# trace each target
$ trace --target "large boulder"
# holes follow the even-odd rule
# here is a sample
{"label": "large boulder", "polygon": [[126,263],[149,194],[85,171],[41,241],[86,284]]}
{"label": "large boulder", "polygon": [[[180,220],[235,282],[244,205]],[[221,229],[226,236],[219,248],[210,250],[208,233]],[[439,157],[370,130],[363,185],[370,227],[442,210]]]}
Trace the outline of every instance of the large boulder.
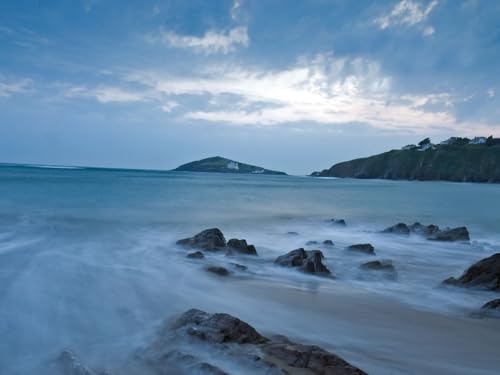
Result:
{"label": "large boulder", "polygon": [[206,229],[192,237],[182,239],[176,242],[179,245],[187,247],[203,249],[204,250],[215,251],[220,250],[226,248],[226,241],[224,236],[220,229],[216,228],[212,228],[210,229]]}
{"label": "large boulder", "polygon": [[234,239],[230,239],[227,243],[227,247],[230,249],[228,250],[247,255],[258,255],[256,249],[254,245],[249,245],[245,239],[238,239],[232,238]]}
{"label": "large boulder", "polygon": [[195,309],[191,309],[181,315],[174,325],[177,330],[182,329],[189,335],[208,342],[217,343],[260,344],[267,342],[267,338],[263,336],[247,323],[235,317],[228,314],[222,313],[209,314],[203,311]]}
{"label": "large boulder", "polygon": [[462,276],[458,278],[451,277],[442,282],[447,285],[451,285],[463,287],[475,287],[500,292],[500,253],[497,253],[489,257],[481,260],[474,264],[466,270]]}
{"label": "large boulder", "polygon": [[368,243],[363,243],[365,244],[358,244],[352,245],[347,247],[347,250],[355,252],[362,253],[370,255],[375,255],[374,246]]}
{"label": "large boulder", "polygon": [[321,262],[324,257],[320,250],[313,250],[307,251],[302,248],[299,248],[279,257],[275,260],[275,264],[285,267],[293,267],[298,269],[303,272],[322,276],[326,276],[331,275],[330,270]]}
{"label": "large boulder", "polygon": [[407,224],[403,223],[399,223],[397,224],[392,226],[382,231],[382,233],[388,233],[405,235],[409,235],[410,233],[410,229]]}
{"label": "large boulder", "polygon": [[454,241],[470,241],[470,236],[467,227],[458,227],[455,228],[440,230],[428,236],[428,240],[441,241],[445,241],[449,242]]}
{"label": "large boulder", "polygon": [[338,356],[325,350],[319,346],[311,345],[306,345],[295,343],[282,336],[274,337],[269,343],[263,345],[263,351],[269,356],[279,360],[292,368],[305,369],[309,373],[321,375],[366,375],[365,372],[353,366]]}

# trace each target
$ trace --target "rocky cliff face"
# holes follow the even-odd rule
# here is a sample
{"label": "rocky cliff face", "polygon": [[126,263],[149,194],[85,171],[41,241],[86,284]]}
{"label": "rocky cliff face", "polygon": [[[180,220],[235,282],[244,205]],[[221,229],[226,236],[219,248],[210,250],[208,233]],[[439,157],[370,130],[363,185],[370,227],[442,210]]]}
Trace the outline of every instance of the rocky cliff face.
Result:
{"label": "rocky cliff face", "polygon": [[182,165],[175,169],[175,171],[204,172],[234,173],[247,174],[255,174],[278,175],[287,175],[283,172],[270,170],[260,167],[246,164],[217,156],[192,162]]}
{"label": "rocky cliff face", "polygon": [[339,163],[329,169],[313,173],[313,176],[330,177],[373,178],[407,180],[442,180],[462,182],[500,182],[500,145],[492,142],[481,144],[459,142],[455,144],[448,144],[432,145],[424,147],[406,147],[401,150],[394,150],[370,157]]}

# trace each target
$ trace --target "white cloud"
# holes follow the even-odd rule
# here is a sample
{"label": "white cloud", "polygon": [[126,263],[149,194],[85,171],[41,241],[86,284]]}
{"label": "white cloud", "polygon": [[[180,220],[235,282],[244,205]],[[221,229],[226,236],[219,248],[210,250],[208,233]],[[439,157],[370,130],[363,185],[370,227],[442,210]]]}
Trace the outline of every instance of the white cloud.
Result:
{"label": "white cloud", "polygon": [[82,86],[70,86],[63,89],[63,96],[68,97],[66,98],[81,97],[93,98],[102,103],[117,103],[138,102],[145,101],[150,99],[150,95],[145,92],[129,90],[113,86],[101,86],[94,88],[89,88]]}
{"label": "white cloud", "polygon": [[431,93],[419,95],[399,95],[393,91],[392,78],[383,73],[378,63],[360,58],[353,59],[335,58],[329,55],[320,55],[310,60],[304,59],[288,69],[273,71],[246,69],[236,66],[220,66],[206,70],[192,76],[177,77],[145,72],[137,72],[128,76],[127,80],[143,84],[165,96],[178,96],[199,98],[191,102],[200,103],[199,97],[203,99],[203,104],[192,104],[188,111],[183,113],[184,118],[211,122],[241,125],[274,125],[298,122],[311,122],[320,124],[339,125],[350,123],[365,123],[380,129],[392,129],[428,133],[437,127],[456,126],[457,121],[451,111],[455,100],[448,93]]}
{"label": "white cloud", "polygon": [[495,97],[495,93],[494,89],[490,88],[491,89],[488,89],[487,93],[490,98],[491,98]]}
{"label": "white cloud", "polygon": [[0,97],[9,97],[15,94],[19,94],[24,93],[31,92],[33,88],[33,80],[26,78],[20,79],[13,81],[2,81],[2,77],[0,77]]}
{"label": "white cloud", "polygon": [[179,105],[177,102],[170,100],[168,101],[166,101],[162,106],[162,110],[165,112],[169,113]]}
{"label": "white cloud", "polygon": [[242,1],[244,0],[234,0],[233,4],[231,8],[230,13],[232,19],[235,20],[238,18],[238,14],[240,7],[241,9]]}
{"label": "white cloud", "polygon": [[238,45],[244,47],[248,46],[249,40],[247,28],[243,26],[239,26],[230,30],[222,31],[209,30],[202,36],[193,36],[177,34],[171,31],[160,30],[157,34],[147,36],[147,40],[151,42],[162,42],[172,47],[179,48],[190,49],[207,54],[214,53],[221,53],[226,54],[234,50]]}
{"label": "white cloud", "polygon": [[[439,2],[436,0],[431,1],[427,6],[425,6],[418,2],[410,0],[402,0],[393,7],[389,14],[383,15],[375,19],[374,22],[380,29],[386,29],[390,27],[399,26],[415,27],[425,22],[432,11]],[[435,31],[432,26],[427,26],[421,29],[424,36],[431,36]]]}

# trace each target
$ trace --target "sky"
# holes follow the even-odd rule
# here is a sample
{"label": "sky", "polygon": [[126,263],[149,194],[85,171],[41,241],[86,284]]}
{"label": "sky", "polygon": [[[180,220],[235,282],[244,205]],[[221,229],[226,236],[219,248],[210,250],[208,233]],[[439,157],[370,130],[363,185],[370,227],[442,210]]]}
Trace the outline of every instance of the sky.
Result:
{"label": "sky", "polygon": [[428,136],[437,143],[451,136],[500,136],[500,0],[357,0],[170,0],[166,1],[96,0],[51,1],[1,0],[0,5],[0,162],[158,169],[171,169],[186,162],[216,155],[294,174],[308,174],[339,162],[413,144]]}

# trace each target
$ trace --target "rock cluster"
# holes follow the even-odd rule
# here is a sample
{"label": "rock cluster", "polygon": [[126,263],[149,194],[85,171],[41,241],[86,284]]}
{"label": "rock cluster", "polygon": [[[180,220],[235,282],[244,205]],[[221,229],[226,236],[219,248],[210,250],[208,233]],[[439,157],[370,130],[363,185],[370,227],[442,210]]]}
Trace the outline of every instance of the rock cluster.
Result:
{"label": "rock cluster", "polygon": [[194,248],[209,251],[224,251],[228,254],[237,253],[247,255],[258,255],[254,245],[249,245],[245,239],[231,239],[227,242],[221,230],[217,228],[212,228],[210,229],[206,229],[192,237],[179,240],[175,243],[178,245],[189,248]]}
{"label": "rock cluster", "polygon": [[285,267],[292,267],[306,273],[323,276],[327,276],[331,275],[330,270],[321,262],[324,257],[323,254],[320,250],[312,250],[308,251],[300,248],[278,257],[275,261],[275,264]]}
{"label": "rock cluster", "polygon": [[445,241],[449,242],[454,241],[470,241],[470,236],[467,228],[465,227],[448,228],[442,229],[435,225],[424,225],[417,222],[411,225],[408,225],[404,223],[399,223],[383,230],[382,233],[388,233],[404,235],[408,235],[412,233],[418,234],[423,236],[430,240],[439,241]]}

